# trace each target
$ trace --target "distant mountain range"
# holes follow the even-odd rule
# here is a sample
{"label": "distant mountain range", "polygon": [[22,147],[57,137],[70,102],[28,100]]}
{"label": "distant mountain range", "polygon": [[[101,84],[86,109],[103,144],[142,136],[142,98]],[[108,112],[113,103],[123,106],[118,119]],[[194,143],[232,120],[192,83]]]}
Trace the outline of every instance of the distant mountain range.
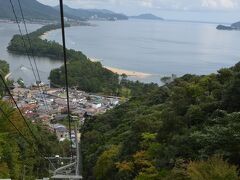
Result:
{"label": "distant mountain range", "polygon": [[141,14],[137,16],[129,16],[129,18],[136,19],[152,20],[165,20],[163,18],[156,16],[152,14]]}
{"label": "distant mountain range", "polygon": [[217,28],[219,30],[240,30],[240,21],[238,22],[231,24],[233,25],[228,26],[222,25],[218,25]]}
{"label": "distant mountain range", "polygon": [[[74,20],[107,20],[111,21],[120,20],[126,20],[129,18],[135,19],[154,20],[163,20],[163,18],[156,16],[152,14],[141,14],[137,16],[128,16],[108,10],[104,9],[75,9],[70,7],[66,5],[64,5],[64,14],[66,18]],[[20,0],[21,3],[25,19],[29,20],[30,21],[59,21],[60,19],[59,6],[52,7],[40,3],[36,0]],[[0,0],[0,19],[15,20],[12,10],[11,5],[9,0]],[[17,0],[12,0],[13,4],[15,8],[16,13],[19,18],[21,17],[19,5]]]}
{"label": "distant mountain range", "polygon": [[[64,10],[66,14],[72,17],[79,18],[86,20],[127,20],[128,18],[126,15],[117,13],[104,9],[78,9],[70,8],[69,6],[65,5],[64,6]],[[59,9],[59,6],[56,6],[55,9]]]}
{"label": "distant mountain range", "polygon": [[[21,4],[25,18],[28,20],[58,20],[59,18],[59,11],[58,11],[51,7],[46,5],[44,5],[35,0],[20,0]],[[14,16],[12,10],[11,5],[9,0],[0,0],[0,18],[3,19],[9,19],[13,20],[14,18]],[[15,8],[16,13],[18,17],[21,17],[20,10],[17,0],[14,0],[12,1]]]}
{"label": "distant mountain range", "polygon": [[[45,5],[40,3],[36,0],[21,0],[21,5],[23,10],[24,16],[27,20],[38,21],[56,21],[60,20],[60,18],[59,7],[53,7]],[[80,20],[127,20],[128,18],[126,15],[113,12],[108,10],[102,9],[74,9],[69,7],[65,5],[64,8],[64,13],[65,17],[69,19]],[[2,19],[6,19],[15,20],[12,10],[11,5],[9,0],[0,0],[0,18]],[[17,0],[12,0],[17,16],[21,18],[20,9]]]}

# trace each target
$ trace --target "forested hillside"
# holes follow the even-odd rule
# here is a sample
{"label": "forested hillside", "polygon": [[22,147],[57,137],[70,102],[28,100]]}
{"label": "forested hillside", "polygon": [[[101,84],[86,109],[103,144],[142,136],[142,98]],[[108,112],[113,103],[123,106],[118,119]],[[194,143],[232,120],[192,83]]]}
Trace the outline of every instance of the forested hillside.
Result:
{"label": "forested hillside", "polygon": [[[14,35],[10,42],[8,47],[7,48],[9,52],[18,54],[22,54],[27,55],[27,53],[32,56],[32,50],[35,57],[36,56],[40,56],[49,57],[54,59],[58,59],[63,58],[63,53],[62,46],[59,44],[53,41],[43,40],[39,37],[49,31],[61,28],[61,24],[50,24],[52,25],[48,25],[44,26],[37,30],[29,34],[32,46],[32,49],[30,49],[30,46],[28,42],[27,36],[23,36],[25,43],[25,47],[21,35]],[[80,52],[78,56],[83,56]],[[68,23],[67,25],[66,23],[66,27],[69,27]]]}
{"label": "forested hillside", "polygon": [[[36,0],[21,0],[21,6],[24,13],[24,16],[26,20],[33,21],[43,21],[47,22],[52,21],[60,21],[60,17],[59,6],[53,7],[46,5],[41,3]],[[126,15],[118,13],[113,12],[108,10],[94,9],[77,9],[71,8],[65,5],[64,6],[64,13],[66,18],[73,20],[77,20],[84,21],[93,19],[96,20],[127,20],[128,18]],[[14,13],[13,15],[11,4],[9,0],[0,0],[0,18],[3,19],[15,20]],[[17,17],[21,17],[20,6],[19,8],[18,0],[12,0],[12,1]]]}
{"label": "forested hillside", "polygon": [[[21,3],[22,9],[24,13],[24,17],[28,20],[44,20],[48,21],[53,20],[60,20],[59,14],[59,10],[55,10],[55,9],[51,7],[40,3],[36,0],[21,0]],[[15,20],[14,19],[14,15],[12,11],[10,1],[8,0],[0,0],[0,5],[1,3],[0,10],[0,18],[9,19]],[[19,5],[17,0],[13,0],[12,2],[14,6],[15,10],[16,13],[18,17],[21,17]]]}
{"label": "forested hillside", "polygon": [[[8,63],[2,60],[0,60],[0,73],[4,78],[9,72],[9,64],[6,64]],[[3,95],[3,93],[5,89],[2,82],[0,82],[0,99]]]}
{"label": "forested hillside", "polygon": [[116,179],[155,180],[164,179],[173,180],[178,179],[185,180],[189,179],[198,180],[215,180],[222,179],[235,180],[239,179],[237,169],[240,164],[240,130],[240,62],[233,67],[219,70],[217,74],[213,74],[205,76],[187,75],[177,79],[171,83],[159,88],[154,87],[152,91],[146,90],[139,96],[132,97],[129,101],[102,115],[87,120],[83,128],[82,144],[84,171],[84,176],[87,179],[110,180]]}
{"label": "forested hillside", "polygon": [[[9,104],[0,100],[0,105],[1,107],[7,115],[8,119],[0,110],[0,158],[0,178],[22,179],[24,170],[25,172],[25,179],[35,179],[39,177],[45,177],[49,176],[49,166],[51,170],[52,168],[48,161],[44,157],[50,156],[54,156],[58,154],[62,156],[66,156],[69,152],[68,148],[69,146],[67,142],[59,143],[55,135],[48,130],[37,124],[32,125],[30,121],[29,121],[31,129],[32,129],[35,135],[37,135],[38,141],[34,140],[22,118],[19,113],[15,109],[11,108]],[[25,141],[9,121],[10,119],[15,126],[16,126],[30,143],[30,144]]]}

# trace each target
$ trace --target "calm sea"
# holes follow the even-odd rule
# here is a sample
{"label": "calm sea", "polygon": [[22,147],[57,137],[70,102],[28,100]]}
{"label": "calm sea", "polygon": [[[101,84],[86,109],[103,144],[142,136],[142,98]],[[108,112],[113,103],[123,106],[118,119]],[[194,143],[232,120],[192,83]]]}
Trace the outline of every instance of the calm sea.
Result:
{"label": "calm sea", "polygon": [[[0,59],[8,62],[10,66],[10,70],[12,73],[11,78],[15,79],[16,81],[19,77],[23,78],[26,85],[31,85],[31,83],[35,82],[35,81],[28,58],[27,57],[27,56],[18,55],[14,55],[7,52],[7,47],[10,41],[14,34],[19,34],[18,28],[17,24],[13,23],[0,23]],[[39,73],[41,77],[41,80],[47,83],[48,83],[49,72],[53,69],[61,66],[62,62],[63,61],[57,60],[52,60],[48,58],[42,58],[36,57],[36,61],[39,69]],[[31,24],[27,24],[29,32],[31,32],[41,27],[43,25]],[[26,32],[24,30],[24,26],[22,26],[22,32]],[[33,61],[32,58],[31,61]]]}
{"label": "calm sea", "polygon": [[[216,72],[219,68],[232,66],[240,60],[240,31],[220,31],[216,30],[216,24],[181,22],[153,21],[143,20],[128,20],[130,21],[102,22],[92,22],[98,26],[92,27],[73,27],[66,29],[67,41],[68,48],[80,50],[88,56],[92,58],[100,59],[104,65],[123,69],[143,72],[155,75],[147,79],[141,79],[144,81],[150,81],[159,82],[159,76],[175,74],[179,76],[187,73],[200,74],[208,74]],[[48,39],[61,42],[60,30],[49,32]]]}
{"label": "calm sea", "polygon": [[[232,66],[240,60],[240,31],[220,31],[216,30],[216,24],[181,22],[153,21],[139,20],[131,20],[127,21],[123,21],[107,22],[103,21],[91,22],[97,26],[71,27],[66,29],[66,35],[67,47],[81,51],[89,57],[99,59],[104,65],[134,71],[138,71],[153,74],[150,78],[138,79],[145,82],[159,82],[160,77],[173,74],[180,76],[187,73],[198,74],[208,74],[216,72],[219,68]],[[9,55],[6,51],[6,47],[13,34],[17,33],[17,28],[16,24],[2,24],[1,22],[0,27],[1,59],[6,59],[10,64],[12,70],[23,64],[29,67],[27,58],[24,56],[15,56]],[[44,80],[46,81],[51,68],[55,68],[61,65],[61,61],[52,61],[47,58],[38,58],[37,60],[41,71],[44,72]],[[47,39],[56,41],[61,43],[61,37],[60,30],[48,32]],[[31,25],[31,30],[37,29],[40,25]]]}

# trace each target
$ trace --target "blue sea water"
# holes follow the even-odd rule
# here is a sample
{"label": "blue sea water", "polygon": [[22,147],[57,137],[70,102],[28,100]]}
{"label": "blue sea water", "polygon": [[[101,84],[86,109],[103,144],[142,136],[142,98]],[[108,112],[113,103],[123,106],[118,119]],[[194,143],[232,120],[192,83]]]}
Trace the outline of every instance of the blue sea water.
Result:
{"label": "blue sea water", "polygon": [[[188,73],[200,75],[214,73],[220,68],[232,66],[240,60],[240,31],[222,31],[216,30],[216,24],[204,23],[182,22],[157,21],[145,20],[130,20],[128,21],[114,21],[116,22],[101,21],[91,22],[94,26],[77,26],[66,28],[66,36],[67,48],[79,50],[91,58],[99,59],[103,65],[133,71],[137,71],[152,74],[152,76],[145,78],[134,78],[144,82],[160,82],[160,77],[175,74],[178,76]],[[13,35],[18,33],[16,24],[6,23],[0,23],[0,58],[9,62],[11,71],[14,71],[22,65],[30,66],[26,56],[18,56],[7,53],[6,47]],[[37,58],[37,63],[44,82],[48,82],[48,78],[50,70],[58,67],[62,64],[62,60],[54,61],[48,58]],[[22,77],[28,84],[34,81],[31,71],[27,68],[22,68],[21,71],[16,71],[13,75],[15,79]],[[61,43],[61,30],[55,30],[47,34],[47,39],[56,41]],[[30,30],[33,31],[42,25],[28,25]]]}
{"label": "blue sea water", "polygon": [[[138,71],[153,74],[153,76],[141,80],[147,82],[151,81],[158,82],[161,76],[168,76],[172,74],[179,76],[188,73],[200,75],[214,73],[220,68],[232,66],[240,60],[240,31],[222,31],[216,30],[216,24],[185,22],[151,21],[150,20],[131,20],[127,21],[106,22],[106,21],[91,22],[97,26],[71,27],[66,29],[67,47],[81,51],[89,57],[100,59],[103,65],[134,71]],[[60,29],[49,33],[47,37],[50,40],[54,40],[61,43]]]}

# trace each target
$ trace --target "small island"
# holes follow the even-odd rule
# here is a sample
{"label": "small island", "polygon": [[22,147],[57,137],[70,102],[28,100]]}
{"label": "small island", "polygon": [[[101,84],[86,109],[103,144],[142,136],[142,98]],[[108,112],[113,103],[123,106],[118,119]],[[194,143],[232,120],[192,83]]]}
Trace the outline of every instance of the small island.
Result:
{"label": "small island", "polygon": [[217,28],[219,30],[240,30],[240,21],[238,22],[231,24],[233,25],[228,26],[222,25],[218,25]]}
{"label": "small island", "polygon": [[164,19],[155,15],[151,14],[141,14],[137,16],[129,16],[129,18],[133,19],[137,19],[152,20],[164,20]]}

